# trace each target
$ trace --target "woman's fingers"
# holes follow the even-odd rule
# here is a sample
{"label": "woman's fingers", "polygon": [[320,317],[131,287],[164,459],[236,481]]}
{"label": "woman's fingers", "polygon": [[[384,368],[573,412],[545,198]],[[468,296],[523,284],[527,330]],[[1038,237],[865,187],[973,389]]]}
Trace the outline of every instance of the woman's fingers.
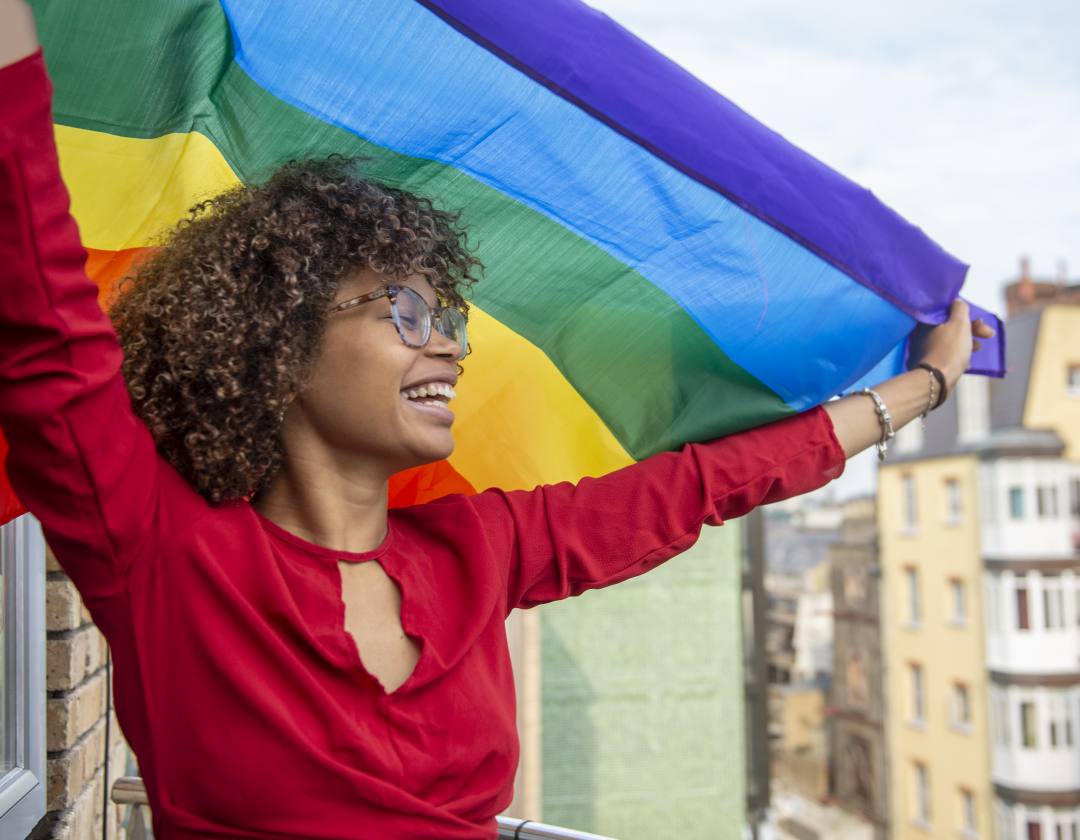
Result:
{"label": "woman's fingers", "polygon": [[973,323],[973,335],[974,335],[980,338],[993,338],[996,334],[994,329],[988,325],[981,319],[976,319]]}
{"label": "woman's fingers", "polygon": [[954,320],[963,321],[967,321],[970,313],[970,308],[967,302],[960,298],[956,298],[952,303],[950,309],[950,319]]}

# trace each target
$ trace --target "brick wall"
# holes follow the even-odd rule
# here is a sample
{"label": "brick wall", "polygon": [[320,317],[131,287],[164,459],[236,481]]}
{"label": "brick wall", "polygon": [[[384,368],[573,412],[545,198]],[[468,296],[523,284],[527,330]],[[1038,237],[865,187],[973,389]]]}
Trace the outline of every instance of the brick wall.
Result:
{"label": "brick wall", "polygon": [[[29,840],[98,840],[102,837],[105,776],[106,684],[106,643],[88,615],[75,588],[48,551],[46,591],[46,703],[47,792],[46,815],[31,834]],[[129,752],[113,715],[110,725],[109,784],[124,774]],[[119,808],[109,803],[107,840],[123,840],[123,831],[118,831]]]}

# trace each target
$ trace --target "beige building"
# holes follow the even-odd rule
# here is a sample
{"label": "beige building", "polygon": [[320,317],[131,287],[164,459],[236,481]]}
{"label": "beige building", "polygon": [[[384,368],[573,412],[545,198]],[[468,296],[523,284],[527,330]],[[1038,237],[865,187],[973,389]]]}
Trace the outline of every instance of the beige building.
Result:
{"label": "beige building", "polygon": [[[1080,308],[1067,296],[1076,290],[1063,286],[1061,301],[1027,306],[1008,323],[1010,376],[1000,382],[965,376],[955,396],[922,427],[917,421],[904,429],[879,476],[879,517],[891,835],[897,838],[958,837],[1012,840],[1072,840],[1080,836],[1080,560],[1074,536],[1080,528]],[[1024,277],[1010,288],[1010,300],[1023,298]]]}

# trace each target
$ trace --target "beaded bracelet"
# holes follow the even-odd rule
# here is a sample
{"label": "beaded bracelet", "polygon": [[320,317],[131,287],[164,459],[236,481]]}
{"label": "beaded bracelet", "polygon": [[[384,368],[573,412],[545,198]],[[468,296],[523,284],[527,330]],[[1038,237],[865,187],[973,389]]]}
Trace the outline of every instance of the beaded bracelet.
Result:
{"label": "beaded bracelet", "polygon": [[882,428],[882,437],[876,444],[879,462],[886,460],[887,442],[892,439],[895,435],[891,420],[891,416],[884,402],[876,392],[869,388],[863,388],[861,392],[871,397],[874,403]]}
{"label": "beaded bracelet", "polygon": [[934,410],[944,403],[948,395],[944,374],[937,368],[925,362],[920,362],[915,367],[927,370],[937,380],[940,390],[940,394],[936,403],[933,404],[930,410]]}

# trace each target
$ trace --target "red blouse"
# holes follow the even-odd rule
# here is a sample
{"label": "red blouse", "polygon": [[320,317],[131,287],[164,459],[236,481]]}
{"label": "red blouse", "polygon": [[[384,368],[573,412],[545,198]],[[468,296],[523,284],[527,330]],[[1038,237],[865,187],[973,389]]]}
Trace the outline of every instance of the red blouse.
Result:
{"label": "red blouse", "polygon": [[[157,454],[148,430],[134,416],[119,370],[121,351],[83,268],[85,257],[59,174],[50,115],[49,84],[40,52],[0,72],[0,424],[12,444],[7,467],[18,494],[41,521],[50,545],[112,646],[116,712],[142,769],[159,840],[212,838],[493,838],[496,815],[509,805],[518,756],[514,687],[504,625],[510,609],[542,604],[639,575],[691,546],[704,523],[718,524],[760,505],[812,490],[841,474],[845,457],[821,408],[748,432],[654,457],[605,477],[514,492],[496,490],[390,511],[388,537],[373,552],[349,553],[317,546],[274,525],[245,502],[210,506]],[[345,629],[338,562],[379,562],[402,591],[402,627],[422,645],[417,670],[390,695],[363,668],[353,639]]]}

